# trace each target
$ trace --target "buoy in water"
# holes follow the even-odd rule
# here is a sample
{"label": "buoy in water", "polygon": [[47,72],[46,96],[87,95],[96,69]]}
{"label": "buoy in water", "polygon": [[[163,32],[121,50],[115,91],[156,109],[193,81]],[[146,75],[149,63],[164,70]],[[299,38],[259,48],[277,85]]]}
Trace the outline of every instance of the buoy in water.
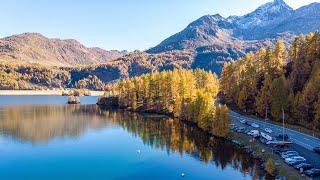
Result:
{"label": "buoy in water", "polygon": [[181,177],[184,177],[185,175],[185,173],[181,173]]}
{"label": "buoy in water", "polygon": [[137,150],[137,153],[140,154],[141,152],[141,150]]}

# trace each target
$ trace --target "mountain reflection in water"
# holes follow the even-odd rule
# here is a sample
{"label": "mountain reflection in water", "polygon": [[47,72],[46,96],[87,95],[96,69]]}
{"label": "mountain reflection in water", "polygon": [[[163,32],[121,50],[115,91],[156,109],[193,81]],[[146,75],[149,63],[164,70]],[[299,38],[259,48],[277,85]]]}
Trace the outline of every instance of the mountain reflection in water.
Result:
{"label": "mountain reflection in water", "polygon": [[76,138],[88,130],[97,130],[109,127],[118,127],[122,128],[133,136],[141,138],[144,144],[157,149],[165,150],[168,154],[177,152],[182,155],[186,154],[206,163],[212,163],[223,169],[230,165],[235,169],[254,178],[261,178],[264,174],[260,171],[258,162],[254,160],[243,151],[235,147],[229,142],[221,139],[211,138],[205,133],[197,128],[186,124],[180,121],[161,116],[143,115],[135,113],[120,111],[109,111],[103,110],[94,105],[77,105],[71,106],[62,105],[58,106],[31,106],[9,107],[0,108],[0,132],[3,136],[7,136],[19,141],[36,144],[46,143],[55,138]]}

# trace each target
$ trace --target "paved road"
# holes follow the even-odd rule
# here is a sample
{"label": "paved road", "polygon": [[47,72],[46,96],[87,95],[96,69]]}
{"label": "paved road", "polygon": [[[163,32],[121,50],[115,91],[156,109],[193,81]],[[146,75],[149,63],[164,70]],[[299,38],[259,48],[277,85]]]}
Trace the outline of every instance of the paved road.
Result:
{"label": "paved road", "polygon": [[[313,150],[314,147],[320,147],[320,139],[303,133],[293,130],[285,128],[284,131],[285,134],[289,134],[288,135],[292,142],[306,148],[310,150]],[[274,125],[275,124],[266,123],[262,121],[256,119],[241,115],[235,112],[230,110],[229,113],[233,120],[235,120],[239,121],[244,119],[245,120],[249,122],[253,122],[259,125],[262,129],[266,128],[266,127],[270,129],[274,132],[278,134],[282,134],[282,126]]]}

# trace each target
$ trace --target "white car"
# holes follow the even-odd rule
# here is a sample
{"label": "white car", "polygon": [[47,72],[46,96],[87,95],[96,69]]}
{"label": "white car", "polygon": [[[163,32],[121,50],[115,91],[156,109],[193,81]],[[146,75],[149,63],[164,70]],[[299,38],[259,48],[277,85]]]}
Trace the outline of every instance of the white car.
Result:
{"label": "white car", "polygon": [[285,162],[290,163],[288,162],[298,161],[302,161],[300,162],[305,161],[307,160],[303,157],[301,156],[292,156],[294,157],[287,158],[286,157]]}
{"label": "white car", "polygon": [[253,135],[251,136],[258,135],[259,135],[259,131],[257,130],[251,130],[248,135]]}
{"label": "white car", "polygon": [[282,152],[281,155],[285,155],[293,153],[298,153],[295,151],[284,151],[286,152]]}
{"label": "white car", "polygon": [[260,133],[262,137],[268,141],[272,141],[273,138],[267,134],[262,132]]}
{"label": "white car", "polygon": [[280,156],[284,159],[291,158],[292,157],[299,156],[299,154],[297,153],[289,153],[291,154],[282,155]]}
{"label": "white car", "polygon": [[259,128],[259,125],[258,124],[252,123],[251,126],[255,128]]}
{"label": "white car", "polygon": [[286,157],[285,162],[290,165],[298,164],[306,162],[306,159],[300,156],[296,157],[287,158]]}
{"label": "white car", "polygon": [[270,133],[274,132],[270,129],[268,128],[263,129],[266,131],[264,132]]}

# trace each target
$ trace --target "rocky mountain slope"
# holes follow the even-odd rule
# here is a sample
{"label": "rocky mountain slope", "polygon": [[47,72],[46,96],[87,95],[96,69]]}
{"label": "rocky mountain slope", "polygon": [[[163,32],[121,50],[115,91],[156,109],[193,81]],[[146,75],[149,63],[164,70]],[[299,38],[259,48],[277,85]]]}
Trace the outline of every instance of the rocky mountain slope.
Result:
{"label": "rocky mountain slope", "polygon": [[314,3],[294,10],[290,7],[282,0],[275,0],[257,8],[255,11],[243,16],[232,16],[225,18],[218,14],[214,15],[206,15],[191,23],[182,31],[166,39],[158,45],[148,50],[149,53],[156,53],[174,50],[191,49],[196,51],[196,58],[193,67],[198,67],[214,71],[219,74],[221,70],[223,62],[233,59],[235,60],[241,57],[246,53],[255,51],[262,47],[272,47],[277,39],[282,39],[288,44],[296,35],[309,33],[320,29],[320,3]]}
{"label": "rocky mountain slope", "polygon": [[118,58],[122,56],[128,52],[112,51],[108,51],[98,48],[90,48],[86,47],[75,40],[69,39],[70,40],[50,39],[40,34],[36,33],[23,33],[25,34],[16,35],[0,39],[0,61],[8,62],[12,62],[20,64],[35,64],[55,66],[65,66],[86,65],[104,63],[110,60]]}
{"label": "rocky mountain slope", "polygon": [[238,41],[252,45],[252,41],[258,43],[271,39],[278,38],[289,39],[293,36],[301,34],[305,34],[320,29],[320,3],[314,3],[294,10],[290,7],[282,0],[274,0],[274,1],[263,5],[257,8],[255,11],[243,16],[232,16],[225,18],[218,14],[214,15],[207,15],[202,17],[188,25],[184,30],[166,39],[157,46],[149,50],[149,52],[156,53],[170,50],[187,49],[194,49],[202,46],[217,45],[235,45]]}

